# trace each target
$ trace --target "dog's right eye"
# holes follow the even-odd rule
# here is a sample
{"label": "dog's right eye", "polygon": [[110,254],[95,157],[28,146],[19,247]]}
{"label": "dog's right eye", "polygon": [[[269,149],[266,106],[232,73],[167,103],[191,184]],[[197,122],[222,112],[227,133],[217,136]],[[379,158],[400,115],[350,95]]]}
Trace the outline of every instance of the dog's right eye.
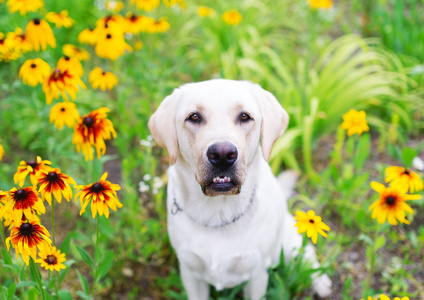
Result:
{"label": "dog's right eye", "polygon": [[201,118],[200,114],[196,113],[193,113],[189,115],[187,119],[189,121],[195,123],[200,123],[201,119]]}

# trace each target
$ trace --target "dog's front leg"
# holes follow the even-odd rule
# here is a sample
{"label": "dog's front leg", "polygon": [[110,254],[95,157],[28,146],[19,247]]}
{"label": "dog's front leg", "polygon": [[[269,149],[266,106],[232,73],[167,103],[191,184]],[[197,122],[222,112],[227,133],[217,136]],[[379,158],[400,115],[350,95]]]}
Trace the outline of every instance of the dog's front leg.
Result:
{"label": "dog's front leg", "polygon": [[186,267],[182,265],[180,267],[180,272],[186,293],[189,300],[209,300],[209,285],[203,280],[195,276],[195,274]]}
{"label": "dog's front leg", "polygon": [[267,288],[268,280],[268,275],[269,277],[267,270],[257,270],[244,287],[243,291],[244,295],[247,299],[254,300],[258,300],[262,299],[266,292]]}

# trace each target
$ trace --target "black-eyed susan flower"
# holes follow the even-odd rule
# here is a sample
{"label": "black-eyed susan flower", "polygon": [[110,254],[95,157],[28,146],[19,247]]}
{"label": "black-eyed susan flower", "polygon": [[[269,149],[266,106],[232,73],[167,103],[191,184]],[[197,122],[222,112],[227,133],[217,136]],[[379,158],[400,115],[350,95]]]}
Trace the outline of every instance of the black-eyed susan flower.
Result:
{"label": "black-eyed susan flower", "polygon": [[61,204],[62,196],[69,202],[73,195],[71,186],[69,184],[76,185],[74,179],[65,174],[60,171],[62,170],[55,168],[56,169],[51,169],[46,171],[42,170],[37,174],[37,179],[39,186],[39,191],[43,200],[46,200],[51,206],[52,194],[59,204],[60,202]]}
{"label": "black-eyed susan flower", "polygon": [[396,186],[396,185],[408,187],[410,193],[414,193],[414,191],[418,191],[423,189],[424,187],[423,183],[419,176],[414,172],[407,168],[397,166],[394,166],[386,168],[385,173],[385,179],[386,183],[390,183],[391,186]]}
{"label": "black-eyed susan flower", "polygon": [[401,222],[407,224],[411,224],[405,217],[405,211],[411,213],[413,212],[412,208],[404,201],[412,200],[416,200],[421,199],[421,195],[416,195],[406,194],[408,187],[402,186],[393,186],[386,188],[383,184],[373,181],[370,185],[373,190],[380,194],[379,200],[373,203],[369,208],[370,212],[372,209],[372,213],[371,217],[374,219],[377,218],[377,221],[382,225],[386,220],[386,218],[391,225],[396,225],[398,224],[397,220]]}
{"label": "black-eyed susan flower", "polygon": [[76,195],[76,199],[78,196],[81,203],[82,208],[79,215],[83,215],[87,206],[91,201],[91,207],[92,217],[95,218],[97,213],[101,216],[104,214],[108,219],[109,215],[109,208],[115,211],[119,208],[123,206],[119,201],[119,200],[115,191],[120,190],[120,186],[117,184],[113,184],[106,180],[108,174],[109,173],[105,172],[98,182],[93,183],[88,185],[83,185],[77,186],[78,192]]}
{"label": "black-eyed susan flower", "polygon": [[47,251],[47,249],[51,247],[51,240],[49,239],[50,235],[46,228],[40,224],[38,220],[27,222],[22,222],[20,226],[16,226],[12,228],[10,236],[6,240],[6,244],[9,251],[10,246],[9,241],[12,245],[16,252],[16,258],[18,259],[20,253],[24,262],[29,266],[29,259],[30,255],[35,261],[37,254],[37,248],[41,251]]}
{"label": "black-eyed susan flower", "polygon": [[212,8],[204,6],[200,6],[199,8],[198,6],[197,13],[198,15],[204,18],[208,16],[211,16],[215,14],[215,12]]}
{"label": "black-eyed susan flower", "polygon": [[107,90],[106,89],[110,90],[115,86],[116,86],[118,82],[118,78],[113,73],[108,71],[103,71],[101,68],[97,67],[91,71],[89,77],[89,81],[92,86],[94,89],[99,88],[103,91]]}
{"label": "black-eyed susan flower", "polygon": [[349,136],[353,136],[351,135],[356,134],[360,135],[364,132],[365,132],[369,131],[369,127],[366,120],[366,115],[365,111],[356,111],[355,109],[351,109],[349,112],[343,115],[343,123],[341,124],[341,128],[347,130],[347,135]]}
{"label": "black-eyed susan flower", "polygon": [[100,35],[95,48],[96,53],[99,57],[111,59],[112,60],[116,60],[120,56],[124,54],[125,50],[132,51],[132,47],[125,42],[124,33],[117,30],[104,30]]}
{"label": "black-eyed susan flower", "polygon": [[65,56],[74,57],[81,61],[85,61],[89,59],[90,58],[90,54],[85,50],[79,47],[75,46],[71,44],[65,44],[62,49]]}
{"label": "black-eyed susan flower", "polygon": [[77,109],[75,104],[71,102],[66,101],[62,102],[56,104],[51,108],[49,120],[52,124],[54,121],[54,126],[60,130],[62,130],[63,126],[65,125],[71,128],[73,127],[75,123],[79,120],[80,116]]}
{"label": "black-eyed susan flower", "polygon": [[149,29],[149,24],[151,24],[152,23],[151,18],[140,15],[137,15],[131,12],[127,13],[127,14],[125,18],[126,23],[125,32],[136,34],[142,32],[147,32]]}
{"label": "black-eyed susan flower", "polygon": [[38,256],[41,257],[34,261],[40,264],[40,266],[50,271],[55,271],[53,270],[59,271],[62,269],[66,269],[66,266],[63,264],[66,260],[65,255],[66,257],[65,253],[61,253],[61,251],[55,247],[54,246],[50,248],[45,247],[41,250],[39,251]]}
{"label": "black-eyed susan flower", "polygon": [[56,12],[49,12],[45,15],[45,19],[49,22],[55,24],[56,28],[66,27],[64,28],[69,28],[74,24],[74,20],[68,16],[68,11],[63,9],[60,13]]}
{"label": "black-eyed susan flower", "polygon": [[31,51],[32,51],[32,46],[31,44],[26,37],[26,35],[22,30],[21,28],[17,27],[14,32],[9,32],[7,35],[8,39],[12,40],[14,43],[15,48],[17,48],[20,52],[25,53]]}
{"label": "black-eyed susan flower", "polygon": [[58,69],[53,69],[50,75],[45,80],[43,84],[43,90],[46,96],[46,103],[49,104],[51,103],[53,99],[58,99],[60,94],[66,100],[68,100],[67,93],[73,101],[80,86],[84,89],[86,88],[85,84],[81,81],[80,77],[78,77],[70,73],[68,70],[62,71]]}
{"label": "black-eyed susan flower", "polygon": [[44,7],[44,1],[42,0],[8,0],[7,3],[8,8],[10,13],[14,13],[18,11],[19,11],[21,15],[24,15],[29,12],[35,12],[39,10],[40,8]]}
{"label": "black-eyed susan flower", "polygon": [[125,18],[120,15],[110,15],[103,17],[96,21],[96,29],[98,33],[99,37],[101,37],[105,30],[106,31],[114,31],[119,33],[123,33],[125,31],[126,23]]}
{"label": "black-eyed susan flower", "polygon": [[332,0],[309,0],[309,4],[312,9],[328,9],[332,7],[333,5],[333,4]]}
{"label": "black-eyed susan flower", "polygon": [[42,160],[40,156],[37,156],[36,160],[34,161],[21,161],[14,176],[14,180],[15,184],[19,183],[20,188],[24,185],[25,180],[28,175],[30,175],[30,180],[32,185],[36,185],[37,181],[36,178],[36,174],[41,170],[47,170],[50,168],[51,162],[47,160]]}
{"label": "black-eyed susan flower", "polygon": [[95,45],[97,41],[98,37],[98,33],[95,28],[90,28],[83,30],[78,36],[78,42],[82,44],[84,44]]}
{"label": "black-eyed susan flower", "polygon": [[0,62],[2,61],[9,62],[10,60],[14,60],[18,59],[21,55],[22,53],[17,44],[15,40],[5,36],[4,34],[0,32]]}
{"label": "black-eyed susan flower", "polygon": [[77,77],[81,77],[84,73],[84,71],[81,62],[75,57],[71,57],[64,55],[66,56],[61,57],[58,62],[57,65],[57,69],[58,69],[62,72],[66,71],[66,70],[71,74]]}
{"label": "black-eyed susan flower", "polygon": [[141,10],[150,11],[154,9],[160,5],[160,0],[131,0],[131,3],[135,3],[137,8]]}
{"label": "black-eyed susan flower", "polygon": [[107,113],[111,110],[105,107],[92,111],[88,115],[81,117],[77,124],[74,127],[74,131],[72,143],[75,144],[78,152],[82,151],[85,156],[85,160],[93,160],[93,151],[92,147],[94,146],[97,152],[97,157],[100,158],[105,153],[106,149],[105,140],[111,139],[116,137],[116,133],[114,129],[113,124],[107,117]]}
{"label": "black-eyed susan flower", "polygon": [[1,144],[1,137],[0,139],[0,162],[2,160],[5,153],[5,151],[2,145]]}
{"label": "black-eyed susan flower", "polygon": [[234,9],[227,11],[222,14],[222,20],[228,25],[236,26],[237,25],[242,21],[242,15],[237,9]]}
{"label": "black-eyed susan flower", "polygon": [[170,29],[170,25],[168,21],[167,21],[165,17],[162,17],[161,19],[155,20],[149,24],[149,32],[152,33],[160,32],[163,33]]}
{"label": "black-eyed susan flower", "polygon": [[35,51],[46,50],[48,45],[53,48],[57,47],[56,46],[56,40],[52,30],[48,23],[44,20],[36,18],[30,21],[27,26],[25,32],[26,32],[26,36]]}
{"label": "black-eyed susan flower", "polygon": [[[380,300],[389,300],[391,299],[387,296],[383,294],[380,295]],[[409,297],[405,296],[406,297],[398,298],[400,297],[395,297],[394,300],[409,300]]]}
{"label": "black-eyed susan flower", "polygon": [[42,200],[38,195],[38,192],[32,187],[28,187],[20,189],[16,189],[14,186],[8,193],[5,204],[2,211],[0,213],[1,218],[7,212],[11,215],[15,223],[23,219],[24,215],[26,219],[33,221],[32,220],[36,219],[35,214],[44,214],[46,210]]}
{"label": "black-eyed susan flower", "polygon": [[105,7],[107,11],[110,11],[114,13],[118,13],[120,11],[124,8],[124,3],[121,1],[111,1],[107,0],[105,4]]}
{"label": "black-eyed susan flower", "polygon": [[296,211],[296,216],[293,218],[297,220],[295,225],[298,229],[298,233],[302,233],[306,232],[308,237],[310,238],[315,245],[317,243],[317,239],[318,233],[324,237],[327,237],[327,233],[324,231],[328,231],[331,229],[323,222],[321,217],[315,215],[315,212],[312,210],[310,210],[306,213],[300,211]]}
{"label": "black-eyed susan flower", "polygon": [[41,85],[50,74],[51,69],[48,63],[43,60],[39,58],[35,59],[30,59],[25,62],[20,69],[19,73],[19,77],[22,78],[24,84],[31,86],[35,86],[40,83]]}

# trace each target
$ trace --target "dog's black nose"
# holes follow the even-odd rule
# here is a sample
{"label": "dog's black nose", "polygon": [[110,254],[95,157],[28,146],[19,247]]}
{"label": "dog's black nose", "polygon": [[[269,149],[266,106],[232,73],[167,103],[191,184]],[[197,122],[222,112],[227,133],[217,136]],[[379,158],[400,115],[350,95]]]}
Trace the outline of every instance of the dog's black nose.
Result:
{"label": "dog's black nose", "polygon": [[229,143],[217,143],[210,145],[207,151],[207,156],[212,165],[222,170],[227,169],[232,166],[237,159],[238,155],[237,148],[233,144]]}

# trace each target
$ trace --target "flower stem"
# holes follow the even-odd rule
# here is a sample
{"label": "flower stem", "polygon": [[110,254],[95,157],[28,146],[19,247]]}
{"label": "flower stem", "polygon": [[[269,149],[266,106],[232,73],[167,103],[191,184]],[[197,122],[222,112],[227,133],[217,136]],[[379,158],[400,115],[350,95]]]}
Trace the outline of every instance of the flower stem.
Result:
{"label": "flower stem", "polygon": [[91,294],[92,297],[95,297],[95,293],[97,282],[97,264],[98,264],[97,260],[99,259],[96,254],[98,253],[98,248],[99,234],[99,230],[100,216],[101,215],[97,214],[97,219],[96,234],[95,253],[95,262],[96,270],[94,270],[94,279]]}
{"label": "flower stem", "polygon": [[[19,280],[15,272],[14,266],[13,264],[12,257],[9,251],[6,251],[9,257],[11,264],[12,272],[16,283],[19,283]],[[4,235],[4,228],[3,223],[0,219],[0,228],[2,240],[5,246],[5,249],[7,249],[5,233]]]}
{"label": "flower stem", "polygon": [[54,222],[54,208],[55,200],[53,197],[52,202],[52,209],[51,213],[52,217],[52,236],[53,246],[57,246],[55,244],[55,237]]}
{"label": "flower stem", "polygon": [[34,267],[35,272],[34,272],[39,286],[42,297],[43,300],[45,300],[45,298],[43,286],[39,275],[39,271],[38,268],[34,262],[33,258],[31,256],[30,259],[30,263],[32,267],[33,269]]}

